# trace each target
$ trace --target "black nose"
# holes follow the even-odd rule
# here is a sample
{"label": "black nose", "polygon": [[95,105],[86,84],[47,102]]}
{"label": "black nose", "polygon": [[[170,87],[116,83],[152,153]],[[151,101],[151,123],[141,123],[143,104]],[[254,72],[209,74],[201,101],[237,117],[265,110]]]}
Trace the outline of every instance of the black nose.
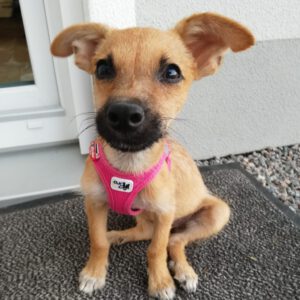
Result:
{"label": "black nose", "polygon": [[111,102],[107,108],[106,114],[106,118],[109,126],[116,130],[121,131],[134,130],[141,126],[145,119],[145,113],[143,107],[138,104],[130,102],[126,102]]}

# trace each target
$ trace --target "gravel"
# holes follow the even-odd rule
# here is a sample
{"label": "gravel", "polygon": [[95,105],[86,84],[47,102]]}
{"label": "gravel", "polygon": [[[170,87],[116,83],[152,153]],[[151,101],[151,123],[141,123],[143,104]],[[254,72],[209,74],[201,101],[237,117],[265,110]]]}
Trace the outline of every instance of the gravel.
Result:
{"label": "gravel", "polygon": [[259,151],[238,155],[232,155],[220,158],[216,157],[206,160],[201,160],[197,161],[199,166],[205,166],[219,164],[224,164],[234,162],[239,162],[247,171],[255,176],[257,180],[261,182],[263,186],[269,190],[279,199],[285,204],[294,212],[300,215],[300,144],[289,146],[285,146],[273,148],[267,148]]}

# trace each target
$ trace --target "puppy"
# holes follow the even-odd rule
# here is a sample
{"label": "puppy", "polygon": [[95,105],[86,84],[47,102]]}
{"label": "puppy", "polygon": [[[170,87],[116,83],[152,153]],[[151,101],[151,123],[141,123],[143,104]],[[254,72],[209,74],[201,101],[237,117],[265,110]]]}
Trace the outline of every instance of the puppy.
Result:
{"label": "puppy", "polygon": [[[88,222],[90,242],[90,256],[80,275],[80,290],[89,293],[104,287],[108,263],[108,252],[111,244],[143,240],[152,240],[147,252],[148,264],[148,295],[164,299],[173,299],[175,295],[175,286],[167,264],[167,255],[171,258],[174,277],[187,292],[196,291],[198,276],[188,262],[185,253],[186,245],[196,240],[202,240],[218,233],[230,219],[230,209],[225,202],[209,193],[193,160],[185,149],[167,134],[171,122],[182,108],[192,81],[214,73],[219,67],[226,51],[230,49],[234,52],[243,51],[254,44],[254,38],[248,29],[232,20],[213,13],[202,13],[193,15],[179,22],[174,29],[166,31],[149,28],[132,28],[121,30],[113,29],[99,23],[89,23],[74,25],[62,31],[52,43],[51,50],[54,56],[66,57],[74,53],[76,66],[93,75],[94,80],[95,106],[97,114],[95,121],[99,136],[92,146],[91,154],[87,159],[81,182],[82,189],[85,196],[85,205]],[[121,231],[107,231],[107,216],[109,207],[121,212],[136,215],[136,227]],[[142,184],[142,188],[136,187],[138,181]],[[98,161],[103,164],[99,168]]]}

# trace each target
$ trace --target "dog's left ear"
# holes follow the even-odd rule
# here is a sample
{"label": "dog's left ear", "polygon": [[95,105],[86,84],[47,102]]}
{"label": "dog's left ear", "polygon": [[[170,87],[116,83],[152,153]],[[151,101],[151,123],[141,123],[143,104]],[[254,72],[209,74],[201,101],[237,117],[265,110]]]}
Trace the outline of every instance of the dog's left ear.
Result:
{"label": "dog's left ear", "polygon": [[250,47],[255,43],[255,38],[249,30],[240,24],[228,18],[212,13],[202,13],[193,15],[181,21],[176,25],[175,30],[180,36],[184,43],[195,59],[196,65],[195,79],[197,79],[215,73],[219,66],[226,51],[230,48],[233,52],[237,52],[245,50]]}

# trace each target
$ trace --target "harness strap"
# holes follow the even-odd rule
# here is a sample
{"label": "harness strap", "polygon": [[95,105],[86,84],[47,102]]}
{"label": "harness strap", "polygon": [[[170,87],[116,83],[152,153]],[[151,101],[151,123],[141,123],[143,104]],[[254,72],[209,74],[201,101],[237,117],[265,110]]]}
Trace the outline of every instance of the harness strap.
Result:
{"label": "harness strap", "polygon": [[121,214],[133,215],[134,216],[139,214],[143,210],[139,209],[132,209],[132,205],[138,193],[148,184],[152,181],[161,169],[165,161],[170,172],[171,169],[171,162],[169,145],[166,142],[164,151],[158,163],[151,167],[151,168],[140,174],[135,174],[123,172],[120,171],[111,166],[104,153],[101,143],[97,141],[93,141],[90,146],[90,154],[96,170],[104,186],[107,193],[109,207],[113,210]]}

